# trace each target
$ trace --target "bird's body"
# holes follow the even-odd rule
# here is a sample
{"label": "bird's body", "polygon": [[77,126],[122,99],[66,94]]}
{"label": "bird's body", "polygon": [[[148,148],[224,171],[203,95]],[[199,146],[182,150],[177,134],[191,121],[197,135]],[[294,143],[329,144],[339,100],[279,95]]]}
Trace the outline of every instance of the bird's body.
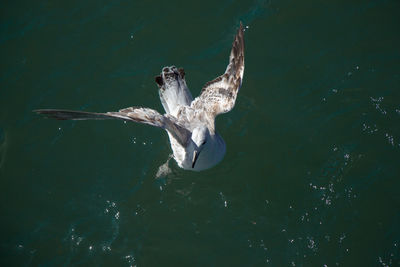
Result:
{"label": "bird's body", "polygon": [[222,160],[225,154],[226,148],[225,142],[217,132],[215,135],[210,135],[208,140],[201,152],[194,165],[193,164],[193,159],[194,152],[197,148],[194,142],[190,144],[186,147],[181,146],[177,140],[170,134],[169,135],[171,146],[173,152],[173,156],[179,167],[183,168],[183,169],[199,171],[204,170],[210,168],[214,166]]}
{"label": "bird's body", "polygon": [[228,66],[224,74],[209,82],[203,88],[199,97],[193,98],[186,84],[184,69],[178,69],[174,66],[163,68],[161,74],[155,78],[159,91],[160,99],[166,113],[162,115],[153,109],[137,107],[126,108],[116,112],[98,113],[52,109],[35,110],[35,112],[57,119],[66,120],[111,119],[118,119],[143,123],[162,128],[167,131],[173,152],[173,156],[179,167],[189,170],[199,171],[211,168],[222,160],[225,154],[226,148],[225,142],[215,129],[215,117],[219,114],[230,111],[233,107],[242,82],[244,67],[244,52],[243,27],[241,23],[233,43]]}

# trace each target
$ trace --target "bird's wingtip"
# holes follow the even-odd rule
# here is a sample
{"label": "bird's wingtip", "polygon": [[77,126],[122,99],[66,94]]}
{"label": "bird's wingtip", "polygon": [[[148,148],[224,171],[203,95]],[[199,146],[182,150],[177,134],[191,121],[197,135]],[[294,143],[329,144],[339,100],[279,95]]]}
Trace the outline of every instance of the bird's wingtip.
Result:
{"label": "bird's wingtip", "polygon": [[240,21],[240,27],[239,25],[238,33],[244,34],[245,29],[244,28],[242,21]]}

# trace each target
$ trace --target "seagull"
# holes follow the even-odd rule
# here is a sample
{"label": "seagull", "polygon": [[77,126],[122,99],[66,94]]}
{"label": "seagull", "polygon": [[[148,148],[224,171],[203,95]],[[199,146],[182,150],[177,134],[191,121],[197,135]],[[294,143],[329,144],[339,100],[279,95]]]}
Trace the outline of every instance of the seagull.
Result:
{"label": "seagull", "polygon": [[226,150],[226,144],[215,128],[215,119],[217,115],[228,112],[234,107],[238,92],[242,84],[244,69],[244,31],[242,22],[235,36],[229,58],[229,63],[224,74],[205,84],[197,98],[193,99],[185,80],[185,72],[183,68],[178,69],[174,66],[164,67],[159,75],[154,78],[159,90],[160,100],[165,111],[163,115],[153,109],[144,107],[130,107],[114,112],[99,113],[56,109],[39,109],[33,111],[46,117],[61,120],[93,120],[116,119],[146,124],[164,129],[168,134],[174,159],[180,167],[186,170],[199,171],[208,169],[219,163],[224,157]]}

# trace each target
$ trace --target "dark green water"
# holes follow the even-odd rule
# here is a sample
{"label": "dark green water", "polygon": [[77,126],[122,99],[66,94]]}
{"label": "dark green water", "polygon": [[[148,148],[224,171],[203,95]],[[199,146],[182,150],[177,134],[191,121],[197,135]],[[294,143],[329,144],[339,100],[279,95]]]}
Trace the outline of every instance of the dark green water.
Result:
{"label": "dark green water", "polygon": [[[151,1],[10,1],[1,3],[0,30],[0,199],[1,215],[0,266],[56,266],[60,265],[101,266],[264,266],[400,266],[400,69],[400,3],[396,1],[261,1],[201,1],[195,2]],[[223,161],[212,169],[198,173],[181,170],[171,161],[172,173],[161,179],[155,179],[158,167],[167,160],[170,150],[166,133],[149,126],[110,121],[75,122],[47,120],[32,113],[35,108],[61,108],[94,111],[111,111],[135,105],[147,106],[162,111],[154,78],[164,65],[173,65],[185,67],[189,87],[196,96],[202,85],[225,70],[232,40],[241,19],[249,27],[246,31],[246,66],[243,84],[234,111],[217,118],[217,128],[227,143],[227,153]]]}

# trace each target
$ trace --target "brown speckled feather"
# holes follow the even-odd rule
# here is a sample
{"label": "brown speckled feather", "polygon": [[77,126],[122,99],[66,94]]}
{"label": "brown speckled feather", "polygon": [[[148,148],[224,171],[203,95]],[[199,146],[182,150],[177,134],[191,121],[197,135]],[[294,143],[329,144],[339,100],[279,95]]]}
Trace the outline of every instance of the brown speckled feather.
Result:
{"label": "brown speckled feather", "polygon": [[240,27],[233,42],[228,65],[224,74],[211,81],[207,82],[201,91],[201,95],[194,100],[191,105],[192,108],[197,110],[202,109],[208,114],[209,119],[214,118],[219,114],[229,112],[234,107],[237,95],[238,92],[242,83],[244,68],[244,31],[242,23],[240,23]]}

